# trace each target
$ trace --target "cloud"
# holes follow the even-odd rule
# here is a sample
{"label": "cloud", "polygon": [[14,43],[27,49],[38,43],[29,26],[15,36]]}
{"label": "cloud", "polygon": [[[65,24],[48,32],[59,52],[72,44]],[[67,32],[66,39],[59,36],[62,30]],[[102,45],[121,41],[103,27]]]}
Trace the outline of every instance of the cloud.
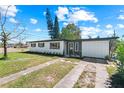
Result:
{"label": "cloud", "polygon": [[124,10],[121,10],[119,11],[123,13],[124,11]]}
{"label": "cloud", "polygon": [[10,18],[9,20],[10,22],[15,24],[19,22],[13,18]]}
{"label": "cloud", "polygon": [[46,11],[42,13],[44,14],[43,15],[45,16],[46,15]]}
{"label": "cloud", "polygon": [[118,19],[123,20],[124,20],[124,15],[120,15],[119,14]]}
{"label": "cloud", "polygon": [[112,30],[106,30],[105,33],[107,36],[112,36],[114,33],[114,31]]}
{"label": "cloud", "polygon": [[[18,11],[20,11],[16,8],[17,7],[13,5],[11,6],[10,6],[7,13],[7,18],[8,16],[15,17]],[[4,5],[3,5],[1,6],[0,7],[0,11],[3,16],[5,16],[5,12],[6,12],[8,6]]]}
{"label": "cloud", "polygon": [[101,29],[100,29],[96,27],[80,27],[81,33],[82,38],[88,38],[88,36],[91,36],[93,38],[97,37],[98,33],[101,32]]}
{"label": "cloud", "polygon": [[114,27],[110,24],[107,24],[106,27],[108,29],[110,29]]}
{"label": "cloud", "polygon": [[64,27],[65,27],[69,24],[67,22],[63,22]]}
{"label": "cloud", "polygon": [[124,25],[122,24],[118,24],[116,25],[120,28],[124,28]]}
{"label": "cloud", "polygon": [[35,19],[31,18],[30,21],[30,23],[35,24],[37,24],[38,21]]}
{"label": "cloud", "polygon": [[96,27],[100,27],[99,23],[97,26],[96,24]]}
{"label": "cloud", "polygon": [[75,22],[80,21],[92,21],[96,23],[97,21],[98,23],[98,20],[94,15],[93,13],[85,11],[86,10],[77,10],[77,11],[70,13],[69,17],[69,21]]}
{"label": "cloud", "polygon": [[70,14],[69,13],[69,11],[67,7],[58,7],[58,10],[55,12],[60,22],[61,21],[65,21],[66,19],[66,15]]}
{"label": "cloud", "polygon": [[58,11],[57,9],[56,13],[60,21],[65,21],[69,23],[73,23],[71,22],[75,23],[79,21],[91,21],[95,23],[99,21],[98,20],[95,16],[93,12],[90,12],[83,9],[79,7],[73,7],[69,8],[65,7],[58,7]]}
{"label": "cloud", "polygon": [[43,31],[39,28],[38,28],[33,31],[39,32]]}

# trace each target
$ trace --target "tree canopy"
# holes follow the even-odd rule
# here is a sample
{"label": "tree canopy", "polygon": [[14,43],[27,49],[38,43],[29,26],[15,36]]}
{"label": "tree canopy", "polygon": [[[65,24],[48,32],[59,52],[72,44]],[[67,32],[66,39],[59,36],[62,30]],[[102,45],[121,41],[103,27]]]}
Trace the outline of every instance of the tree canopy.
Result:
{"label": "tree canopy", "polygon": [[81,32],[79,28],[74,24],[68,24],[67,26],[62,28],[61,37],[61,39],[73,40],[77,39],[81,39],[81,35],[80,34]]}
{"label": "tree canopy", "polygon": [[54,33],[53,39],[59,39],[59,25],[58,18],[59,17],[55,16],[54,27],[53,29]]}
{"label": "tree canopy", "polygon": [[49,9],[47,7],[46,12],[46,14],[47,26],[49,33],[49,34],[51,38],[52,40],[54,35],[53,30],[53,23],[51,15]]}
{"label": "tree canopy", "polygon": [[59,39],[59,25],[58,18],[59,17],[55,16],[54,24],[52,18],[52,17],[48,8],[47,7],[46,13],[47,27],[49,32],[49,36],[50,34],[51,39]]}

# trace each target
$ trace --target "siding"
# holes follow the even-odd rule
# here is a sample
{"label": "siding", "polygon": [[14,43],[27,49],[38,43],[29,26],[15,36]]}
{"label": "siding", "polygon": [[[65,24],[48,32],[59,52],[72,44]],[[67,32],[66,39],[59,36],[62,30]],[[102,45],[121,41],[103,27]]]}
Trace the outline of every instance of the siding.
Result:
{"label": "siding", "polygon": [[[64,47],[64,41],[51,41],[47,42],[41,42],[44,43],[44,47],[38,47],[38,43],[41,43],[39,42],[33,42],[36,43],[36,47],[31,47],[31,44],[29,44],[29,51],[34,52],[44,53],[57,54],[63,55]],[[55,43],[56,42],[60,42],[60,49],[50,49],[50,43]]]}
{"label": "siding", "polygon": [[107,41],[82,41],[82,58],[84,56],[91,57],[104,58],[105,58],[105,56],[109,55],[109,40],[105,40]]}

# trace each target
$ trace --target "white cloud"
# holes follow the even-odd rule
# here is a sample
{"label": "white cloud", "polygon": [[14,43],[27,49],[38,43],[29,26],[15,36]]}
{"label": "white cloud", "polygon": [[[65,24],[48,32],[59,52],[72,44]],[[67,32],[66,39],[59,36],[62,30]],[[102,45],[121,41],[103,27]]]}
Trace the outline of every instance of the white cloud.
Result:
{"label": "white cloud", "polygon": [[68,25],[68,24],[69,23],[65,22],[63,23],[64,27]]}
{"label": "white cloud", "polygon": [[[7,14],[7,16],[15,17],[17,12],[20,11],[16,8],[17,7],[13,5],[9,7]],[[6,12],[8,6],[4,5],[0,6],[0,12],[1,12],[3,16],[5,16],[5,12]]]}
{"label": "white cloud", "polygon": [[116,25],[120,28],[124,28],[124,24],[118,24]]}
{"label": "white cloud", "polygon": [[56,13],[59,19],[59,21],[65,21],[69,23],[73,23],[71,22],[76,23],[78,21],[91,21],[96,23],[97,21],[98,23],[98,19],[95,17],[94,13],[90,12],[87,11],[79,7],[73,7],[69,8],[65,7],[58,7],[58,11],[57,9]]}
{"label": "white cloud", "polygon": [[97,26],[96,24],[96,27],[100,27],[99,23]]}
{"label": "white cloud", "polygon": [[46,14],[46,12],[43,12],[44,17]]}
{"label": "white cloud", "polygon": [[92,21],[96,23],[97,21],[98,23],[98,20],[93,13],[85,11],[86,10],[78,10],[72,13],[70,13],[69,17],[69,21],[74,21],[72,22],[81,21]]}
{"label": "white cloud", "polygon": [[124,15],[120,15],[119,14],[118,19],[123,20],[124,20]]}
{"label": "white cloud", "polygon": [[71,11],[72,11],[75,12],[73,11],[80,10],[80,8],[78,7],[73,7],[69,9],[71,9]]}
{"label": "white cloud", "polygon": [[38,28],[33,31],[39,32],[43,31],[39,28]]}
{"label": "white cloud", "polygon": [[97,35],[100,31],[101,33],[101,29],[100,29],[96,27],[80,27],[81,32],[82,30],[81,34],[82,38],[88,38],[88,36],[91,36],[93,38],[97,37]]}
{"label": "white cloud", "polygon": [[10,22],[15,24],[19,22],[13,18],[10,18],[9,20]]}
{"label": "white cloud", "polygon": [[107,24],[106,27],[108,29],[110,29],[114,27],[110,24]]}
{"label": "white cloud", "polygon": [[58,11],[57,9],[56,13],[59,20],[60,21],[65,21],[66,19],[66,17],[64,16],[68,15],[69,11],[68,8],[64,7],[58,7]]}
{"label": "white cloud", "polygon": [[37,24],[38,21],[35,19],[31,18],[30,21],[30,23],[35,24]]}
{"label": "white cloud", "polygon": [[105,33],[107,36],[112,36],[114,33],[114,31],[112,30],[106,30]]}
{"label": "white cloud", "polygon": [[124,12],[124,10],[120,10],[120,12]]}

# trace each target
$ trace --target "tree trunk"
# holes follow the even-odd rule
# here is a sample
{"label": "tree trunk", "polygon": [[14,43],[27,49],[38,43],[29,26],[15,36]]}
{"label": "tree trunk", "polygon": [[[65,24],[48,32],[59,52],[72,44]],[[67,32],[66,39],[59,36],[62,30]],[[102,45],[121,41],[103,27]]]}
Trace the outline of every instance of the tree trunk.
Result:
{"label": "tree trunk", "polygon": [[7,41],[5,39],[3,43],[4,47],[4,57],[6,60],[7,56]]}

